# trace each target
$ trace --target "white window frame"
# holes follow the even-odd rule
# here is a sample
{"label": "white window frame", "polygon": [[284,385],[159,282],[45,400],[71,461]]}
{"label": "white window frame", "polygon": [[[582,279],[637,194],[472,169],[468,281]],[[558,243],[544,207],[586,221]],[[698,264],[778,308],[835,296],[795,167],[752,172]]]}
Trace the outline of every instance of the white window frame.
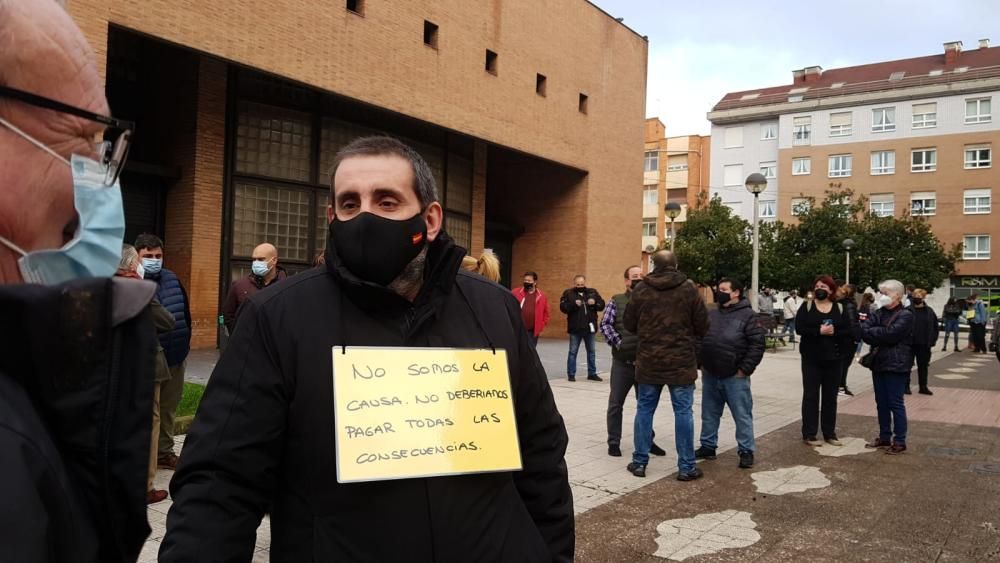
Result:
{"label": "white window frame", "polygon": [[[658,187],[651,187],[653,188],[646,187],[643,191],[643,205],[658,205],[659,202],[658,197]],[[649,197],[648,198],[649,194],[653,194],[653,202],[648,201]]]}
{"label": "white window frame", "polygon": [[[793,118],[793,145],[801,146],[811,144],[811,116],[805,116],[807,117]],[[806,121],[797,125],[795,124],[795,120]]]}
{"label": "white window frame", "polygon": [[934,105],[934,112],[913,113],[911,127],[915,129],[935,128],[937,124],[936,102],[930,102],[932,103],[913,104],[914,108],[919,105]]}
{"label": "white window frame", "polygon": [[[733,126],[731,127],[726,127],[724,131],[724,149],[741,148],[744,146],[744,126]],[[736,137],[738,131],[738,142],[735,138],[731,140],[734,144],[730,144],[731,141],[730,136]]]}
{"label": "white window frame", "polygon": [[777,178],[777,163],[774,161],[770,161],[766,162],[760,162],[760,173],[768,179],[773,179]]}
{"label": "white window frame", "polygon": [[[970,98],[965,100],[966,104],[965,113],[965,124],[975,124],[991,122],[992,118],[991,113],[992,106],[991,101],[991,97],[982,97],[980,98]],[[970,104],[974,104],[976,114],[970,114],[969,110]],[[983,114],[983,101],[988,105],[987,112]]]}
{"label": "white window frame", "polygon": [[810,212],[812,204],[810,198],[792,198],[790,211],[792,216],[800,216]]}
{"label": "white window frame", "polygon": [[[651,151],[645,151],[644,158],[644,172],[658,172],[658,151],[653,150]],[[650,168],[650,163],[652,163],[652,168]]]}
{"label": "white window frame", "polygon": [[[830,114],[831,123],[829,127],[829,137],[838,137],[851,136],[853,131],[853,116],[852,112],[836,112]],[[834,115],[846,115],[848,116],[848,123],[846,124],[836,125],[832,124]]]}
{"label": "white window frame", "polygon": [[[963,235],[963,260],[989,260],[991,251],[991,236],[988,234],[973,234],[971,235]],[[975,250],[970,251],[970,247],[969,243],[970,239],[975,240]],[[982,245],[981,243],[985,240],[986,244],[986,249],[981,251]]]}
{"label": "white window frame", "polygon": [[[650,221],[643,221],[643,236],[653,236],[653,237],[657,236],[656,227],[657,222],[654,220]],[[649,234],[650,227],[652,231],[652,234]]]}
{"label": "white window frame", "polygon": [[[911,172],[915,173],[932,172],[936,171],[937,167],[937,148],[921,148],[911,150]],[[918,153],[923,155],[920,165],[915,163],[915,158]],[[927,155],[932,155],[931,160],[934,162],[928,162]]]}
{"label": "white window frame", "polygon": [[883,217],[894,217],[894,195],[890,193],[891,194],[872,194],[872,195],[869,201],[869,209],[874,216]]}
{"label": "white window frame", "polygon": [[777,217],[777,202],[774,200],[760,200],[758,203],[758,218],[763,219],[773,219]]}
{"label": "white window frame", "polygon": [[761,133],[760,140],[777,140],[778,134],[778,122],[769,122],[761,124]]}
{"label": "white window frame", "polygon": [[[724,165],[723,170],[724,174],[723,181],[725,186],[743,186],[745,182],[745,178],[743,172],[743,166],[742,163],[736,164]],[[731,180],[728,176],[731,176],[726,172],[736,169],[738,166],[738,173],[736,178]]]}
{"label": "white window frame", "polygon": [[[890,175],[895,173],[895,150],[885,150],[881,151],[871,151],[871,164],[870,175]],[[882,159],[883,154],[889,158]]]}
{"label": "white window frame", "polygon": [[[896,130],[895,107],[883,107],[881,108],[874,108],[872,111],[872,132],[891,132]],[[883,123],[878,123],[881,115]]]}
{"label": "white window frame", "polygon": [[987,188],[981,189],[968,189],[963,192],[963,214],[968,215],[991,214],[991,190]]}
{"label": "white window frame", "polygon": [[[911,194],[910,201],[910,216],[932,216],[936,215],[936,192],[916,192]],[[919,210],[918,207],[916,204],[919,204]]]}
{"label": "white window frame", "polygon": [[667,172],[685,171],[689,170],[689,164],[675,164],[673,165],[668,165]]}
{"label": "white window frame", "polygon": [[811,175],[811,157],[799,157],[792,159],[792,175]]}
{"label": "white window frame", "polygon": [[[853,158],[851,154],[838,154],[828,156],[828,177],[833,178],[850,177],[852,173]],[[842,164],[844,165],[835,168],[835,163]]]}
{"label": "white window frame", "polygon": [[[974,169],[991,168],[992,153],[990,145],[970,145],[965,147],[964,152],[964,169]],[[986,151],[986,155],[985,159],[982,158],[982,151]],[[969,157],[971,153],[972,158]]]}

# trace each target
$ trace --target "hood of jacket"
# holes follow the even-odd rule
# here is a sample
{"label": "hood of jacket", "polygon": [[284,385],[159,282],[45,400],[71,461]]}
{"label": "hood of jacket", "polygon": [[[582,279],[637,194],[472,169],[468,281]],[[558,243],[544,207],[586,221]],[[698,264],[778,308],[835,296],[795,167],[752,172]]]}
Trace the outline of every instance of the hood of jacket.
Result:
{"label": "hood of jacket", "polygon": [[661,291],[672,289],[677,287],[684,283],[688,280],[687,276],[675,269],[663,269],[655,270],[643,278],[643,282],[656,290]]}

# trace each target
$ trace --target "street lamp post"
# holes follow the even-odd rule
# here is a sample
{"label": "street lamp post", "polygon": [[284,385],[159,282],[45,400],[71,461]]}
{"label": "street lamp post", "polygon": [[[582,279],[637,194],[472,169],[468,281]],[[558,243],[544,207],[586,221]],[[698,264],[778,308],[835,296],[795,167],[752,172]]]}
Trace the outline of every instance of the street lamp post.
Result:
{"label": "street lamp post", "polygon": [[679,216],[682,210],[680,204],[673,202],[668,202],[665,206],[665,212],[670,221],[670,249],[672,253],[674,251],[675,237],[676,233],[675,232],[674,223],[675,219]]}
{"label": "street lamp post", "polygon": [[852,239],[848,238],[841,242],[846,252],[845,279],[847,284],[850,284],[850,253],[852,248],[854,247],[855,243]]}
{"label": "street lamp post", "polygon": [[754,313],[759,312],[759,305],[757,297],[759,289],[759,201],[758,203],[759,194],[767,188],[767,181],[766,177],[759,173],[753,173],[746,178],[745,185],[746,189],[754,195],[753,208],[753,247],[752,270],[752,284],[750,296],[751,304]]}

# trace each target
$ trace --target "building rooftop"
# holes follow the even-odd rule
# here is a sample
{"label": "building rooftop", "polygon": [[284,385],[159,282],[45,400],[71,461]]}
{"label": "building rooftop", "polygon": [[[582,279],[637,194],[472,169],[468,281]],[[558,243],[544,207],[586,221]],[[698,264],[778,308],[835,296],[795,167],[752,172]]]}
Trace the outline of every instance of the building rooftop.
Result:
{"label": "building rooftop", "polygon": [[759,106],[863,93],[883,91],[996,77],[1000,76],[1000,47],[989,47],[989,40],[980,40],[978,49],[961,51],[961,42],[946,42],[941,54],[827,70],[815,65],[794,71],[792,84],[728,93],[714,106],[713,111]]}

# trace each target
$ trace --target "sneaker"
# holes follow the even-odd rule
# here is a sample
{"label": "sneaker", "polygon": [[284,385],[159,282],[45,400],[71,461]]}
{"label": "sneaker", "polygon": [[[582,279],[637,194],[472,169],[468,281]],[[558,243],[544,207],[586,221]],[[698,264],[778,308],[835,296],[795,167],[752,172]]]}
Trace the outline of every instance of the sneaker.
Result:
{"label": "sneaker", "polygon": [[179,459],[177,455],[172,452],[166,455],[162,455],[158,457],[157,464],[158,468],[176,470],[177,464]]}
{"label": "sneaker", "polygon": [[905,444],[892,443],[885,451],[886,454],[891,455],[898,455],[903,453],[907,449]]}
{"label": "sneaker", "polygon": [[148,505],[157,503],[162,501],[166,499],[168,495],[166,490],[153,489],[146,492],[146,504]]}
{"label": "sneaker", "polygon": [[701,445],[695,452],[695,459],[699,459],[714,460],[717,458],[715,449],[705,447]]}
{"label": "sneaker", "polygon": [[627,465],[627,470],[635,476],[638,477],[645,477],[647,464],[638,464],[633,462]]}
{"label": "sneaker", "polygon": [[568,375],[568,381],[573,382],[577,381],[576,380],[574,375]]}
{"label": "sneaker", "polygon": [[838,389],[838,394],[839,396],[843,396],[847,394],[846,393],[845,388],[842,387]]}
{"label": "sneaker", "polygon": [[904,390],[904,394],[908,395],[912,394],[911,388],[908,385]]}
{"label": "sneaker", "polygon": [[748,469],[753,467],[754,463],[754,456],[753,452],[739,452],[739,461],[738,468]]}
{"label": "sneaker", "polygon": [[960,352],[960,351],[957,347],[956,349],[955,347],[954,352]]}
{"label": "sneaker", "polygon": [[653,442],[651,446],[650,451],[651,455],[661,456],[665,456],[667,452]]}
{"label": "sneaker", "polygon": [[893,444],[890,442],[877,437],[868,442],[865,446],[866,448],[875,449],[882,449],[889,448]]}
{"label": "sneaker", "polygon": [[843,445],[836,437],[831,437],[833,438],[827,438],[824,440],[826,444],[833,446],[839,447]]}
{"label": "sneaker", "polygon": [[945,347],[941,349],[942,352],[946,352],[947,350],[947,348]]}
{"label": "sneaker", "polygon": [[599,382],[603,381],[603,379],[596,375],[590,375],[586,378],[590,381],[595,381]]}
{"label": "sneaker", "polygon": [[608,455],[614,457],[619,457],[623,456],[621,451],[620,446],[609,446],[608,449]]}
{"label": "sneaker", "polygon": [[925,387],[919,390],[920,395],[921,394],[928,395],[933,395],[933,393],[929,388]]}
{"label": "sneaker", "polygon": [[843,391],[844,395],[849,396],[854,396],[853,392],[847,387],[843,387]]}
{"label": "sneaker", "polygon": [[675,478],[679,481],[691,481],[699,479],[703,477],[703,473],[701,469],[696,467],[696,468],[689,472],[685,473],[678,473],[677,478]]}
{"label": "sneaker", "polygon": [[819,440],[815,437],[808,437],[804,438],[804,440],[808,445],[816,447],[824,445],[823,444],[823,442]]}

